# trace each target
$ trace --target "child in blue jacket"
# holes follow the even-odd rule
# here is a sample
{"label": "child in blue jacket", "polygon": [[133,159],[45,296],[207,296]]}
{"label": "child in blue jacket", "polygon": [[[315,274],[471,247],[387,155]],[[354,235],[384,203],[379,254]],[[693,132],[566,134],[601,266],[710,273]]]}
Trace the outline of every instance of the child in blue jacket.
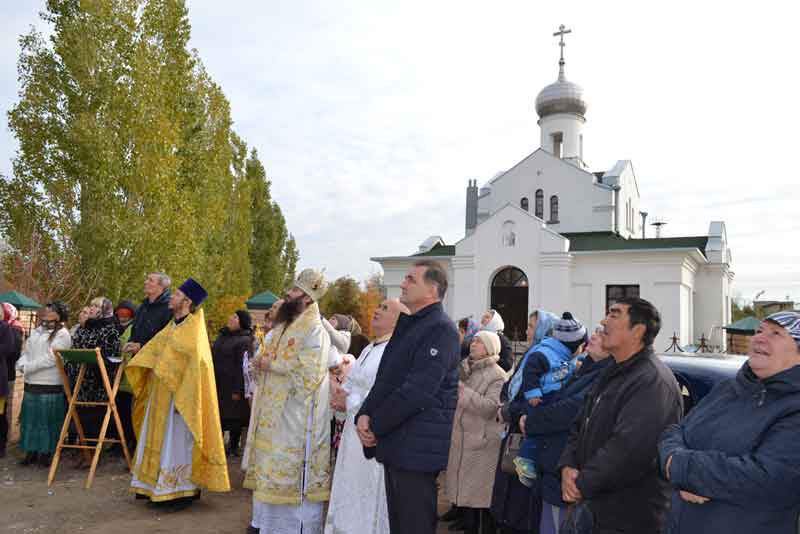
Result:
{"label": "child in blue jacket", "polygon": [[[552,336],[545,339],[534,348],[523,369],[523,381],[522,390],[529,405],[534,408],[547,403],[551,394],[559,390],[576,369],[575,357],[583,351],[587,336],[586,328],[568,312],[564,312],[561,319],[555,323]],[[534,437],[526,437],[522,442],[518,456],[514,461],[520,481],[530,488],[538,475],[535,463],[536,441]]]}

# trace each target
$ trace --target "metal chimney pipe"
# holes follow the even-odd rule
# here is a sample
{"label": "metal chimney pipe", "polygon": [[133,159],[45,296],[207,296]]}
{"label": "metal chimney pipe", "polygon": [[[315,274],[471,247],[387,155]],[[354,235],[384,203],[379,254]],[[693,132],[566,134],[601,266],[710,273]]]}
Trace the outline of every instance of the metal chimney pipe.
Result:
{"label": "metal chimney pipe", "polygon": [[640,214],[642,218],[642,239],[646,239],[646,221],[648,214],[647,212],[641,211],[640,210]]}

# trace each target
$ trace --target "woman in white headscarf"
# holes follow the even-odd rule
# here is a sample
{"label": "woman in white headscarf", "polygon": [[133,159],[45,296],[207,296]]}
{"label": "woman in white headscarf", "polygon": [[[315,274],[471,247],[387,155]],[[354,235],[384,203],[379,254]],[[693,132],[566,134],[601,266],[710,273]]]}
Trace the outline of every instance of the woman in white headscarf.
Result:
{"label": "woman in white headscarf", "polygon": [[503,333],[505,327],[503,319],[496,310],[491,309],[484,312],[481,318],[481,330],[496,333],[500,339],[501,347],[499,354],[499,360],[498,364],[505,372],[510,372],[514,365],[514,359],[510,341]]}

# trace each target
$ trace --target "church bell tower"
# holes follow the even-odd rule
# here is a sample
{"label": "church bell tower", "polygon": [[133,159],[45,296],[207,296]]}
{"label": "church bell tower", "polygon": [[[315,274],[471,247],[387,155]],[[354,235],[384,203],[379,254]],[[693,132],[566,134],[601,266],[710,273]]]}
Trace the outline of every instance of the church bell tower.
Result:
{"label": "church bell tower", "polygon": [[585,116],[587,105],[583,97],[583,89],[577,84],[567,80],[564,71],[565,62],[564,57],[564,35],[572,32],[562,24],[554,35],[560,38],[559,46],[561,50],[559,64],[558,80],[541,90],[536,99],[535,108],[540,118],[538,122],[541,132],[540,147],[554,155],[579,167],[586,168],[583,158],[583,139],[582,128],[586,121]]}

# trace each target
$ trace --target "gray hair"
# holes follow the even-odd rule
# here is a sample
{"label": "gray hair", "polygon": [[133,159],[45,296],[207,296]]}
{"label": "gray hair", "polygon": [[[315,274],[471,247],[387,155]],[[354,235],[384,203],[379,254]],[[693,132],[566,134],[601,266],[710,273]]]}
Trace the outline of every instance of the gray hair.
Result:
{"label": "gray hair", "polygon": [[113,316],[113,304],[111,300],[103,296],[94,298],[91,302],[91,305],[95,306],[100,309],[100,317],[105,318]]}
{"label": "gray hair", "polygon": [[430,283],[435,285],[437,289],[437,295],[440,300],[444,299],[448,286],[448,280],[447,273],[440,264],[432,260],[420,260],[412,264],[416,267],[424,267],[425,271],[423,276],[425,283]]}
{"label": "gray hair", "polygon": [[158,280],[161,287],[165,289],[171,287],[171,279],[166,273],[162,272],[153,272],[149,274],[155,276],[159,279]]}

